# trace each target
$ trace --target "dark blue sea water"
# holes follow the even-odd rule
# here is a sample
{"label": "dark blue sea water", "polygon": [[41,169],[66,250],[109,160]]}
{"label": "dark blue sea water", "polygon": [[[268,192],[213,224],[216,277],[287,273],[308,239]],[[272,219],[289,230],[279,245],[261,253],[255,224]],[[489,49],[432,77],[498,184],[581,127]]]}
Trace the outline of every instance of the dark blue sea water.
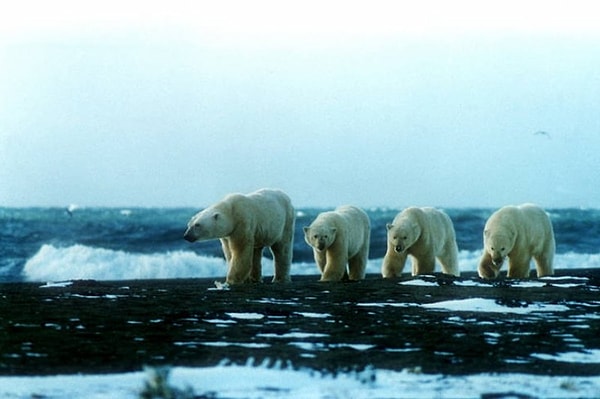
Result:
{"label": "dark blue sea water", "polygon": [[[76,208],[69,210],[62,208],[0,208],[0,281],[57,281],[88,278],[101,280],[194,277],[225,277],[226,268],[218,240],[191,244],[182,239],[187,220],[200,209],[178,208]],[[553,223],[557,245],[556,269],[600,267],[600,210],[586,209],[550,209],[549,213]],[[475,271],[482,247],[482,231],[486,220],[494,209],[444,209],[452,219],[456,230],[460,256],[461,271]],[[318,213],[330,209],[297,209],[297,215],[292,274],[318,274],[312,255],[312,251],[304,241],[302,227],[309,224]],[[370,259],[367,272],[378,273],[386,248],[386,225],[400,210],[389,208],[367,209],[372,225]],[[266,259],[263,271],[265,277],[272,273],[268,251],[264,251]]]}

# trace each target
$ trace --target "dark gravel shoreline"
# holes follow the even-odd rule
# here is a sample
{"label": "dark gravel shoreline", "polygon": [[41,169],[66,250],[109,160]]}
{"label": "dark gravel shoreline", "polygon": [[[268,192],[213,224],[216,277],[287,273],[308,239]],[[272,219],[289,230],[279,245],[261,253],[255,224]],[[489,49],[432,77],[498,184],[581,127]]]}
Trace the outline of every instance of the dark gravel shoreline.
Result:
{"label": "dark gravel shoreline", "polygon": [[[292,365],[335,373],[372,367],[396,370],[408,369],[455,375],[485,372],[588,376],[600,374],[600,361],[588,363],[555,360],[559,353],[600,350],[600,269],[576,269],[556,272],[573,278],[537,287],[521,287],[518,281],[483,282],[472,273],[458,279],[440,275],[419,278],[425,285],[400,285],[411,276],[389,281],[371,274],[362,282],[319,283],[316,276],[295,276],[293,283],[282,285],[269,283],[239,286],[226,290],[215,290],[214,279],[141,280],[127,281],[76,281],[64,286],[47,286],[43,283],[0,283],[0,375],[50,375],[68,373],[105,373],[137,371],[147,364],[204,367],[213,366],[224,361],[245,364],[251,359],[256,363]],[[521,314],[472,311],[444,311],[428,309],[419,305],[468,298],[487,298],[508,308],[526,308],[538,305],[562,305],[563,310]],[[473,282],[465,286],[455,282]],[[572,287],[559,286],[572,282]]]}

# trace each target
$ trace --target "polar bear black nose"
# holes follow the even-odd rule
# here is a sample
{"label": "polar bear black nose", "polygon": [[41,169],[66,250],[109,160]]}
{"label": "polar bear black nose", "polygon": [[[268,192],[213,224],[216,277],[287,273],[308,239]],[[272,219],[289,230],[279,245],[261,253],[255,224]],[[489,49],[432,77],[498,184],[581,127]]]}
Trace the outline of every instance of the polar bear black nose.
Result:
{"label": "polar bear black nose", "polygon": [[492,259],[492,263],[496,266],[501,266],[503,262],[503,258],[494,258],[496,259]]}
{"label": "polar bear black nose", "polygon": [[398,245],[395,247],[395,251],[397,252],[401,252],[403,251],[403,247],[402,245]]}
{"label": "polar bear black nose", "polygon": [[189,242],[194,242],[195,240],[192,233],[191,235],[191,232],[189,228],[184,234],[184,239]]}

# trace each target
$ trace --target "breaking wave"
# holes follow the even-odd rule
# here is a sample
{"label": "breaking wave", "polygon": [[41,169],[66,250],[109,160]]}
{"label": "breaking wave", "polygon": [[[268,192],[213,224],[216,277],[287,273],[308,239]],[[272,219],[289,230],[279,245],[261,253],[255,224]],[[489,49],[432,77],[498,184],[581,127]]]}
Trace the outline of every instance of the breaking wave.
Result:
{"label": "breaking wave", "polygon": [[[107,280],[155,279],[174,278],[225,278],[227,266],[223,258],[201,255],[194,252],[181,250],[147,254],[93,247],[79,244],[65,247],[59,247],[49,244],[44,244],[35,255],[26,262],[22,272],[23,279],[27,281],[60,281],[82,279]],[[566,253],[557,255],[555,261],[555,269],[600,268],[600,254],[588,254]],[[476,271],[480,252],[463,250],[458,254],[461,271]],[[318,274],[315,264],[311,262],[300,262],[292,264],[292,275],[307,275]],[[382,259],[372,259],[368,262],[367,273],[379,274]],[[272,275],[273,261],[267,258],[263,258],[263,276]],[[410,272],[410,261],[408,261],[404,273]]]}

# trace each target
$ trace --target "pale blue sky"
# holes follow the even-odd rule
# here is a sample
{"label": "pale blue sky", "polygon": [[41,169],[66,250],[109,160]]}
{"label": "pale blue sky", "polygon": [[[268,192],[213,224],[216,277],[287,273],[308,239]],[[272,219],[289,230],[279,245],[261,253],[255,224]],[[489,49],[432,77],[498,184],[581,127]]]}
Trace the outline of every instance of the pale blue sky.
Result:
{"label": "pale blue sky", "polygon": [[246,2],[169,2],[169,6],[143,2],[110,2],[91,10],[73,1],[41,9],[43,2],[23,2],[0,18],[0,206],[61,206],[74,203],[84,206],[204,206],[231,192],[247,192],[262,187],[279,187],[288,192],[297,206],[335,206],[346,203],[362,206],[494,206],[531,201],[549,207],[600,207],[597,175],[600,165],[600,34],[590,2],[492,2],[484,9],[476,2],[421,2],[417,6],[385,1],[287,3],[268,1]]}

